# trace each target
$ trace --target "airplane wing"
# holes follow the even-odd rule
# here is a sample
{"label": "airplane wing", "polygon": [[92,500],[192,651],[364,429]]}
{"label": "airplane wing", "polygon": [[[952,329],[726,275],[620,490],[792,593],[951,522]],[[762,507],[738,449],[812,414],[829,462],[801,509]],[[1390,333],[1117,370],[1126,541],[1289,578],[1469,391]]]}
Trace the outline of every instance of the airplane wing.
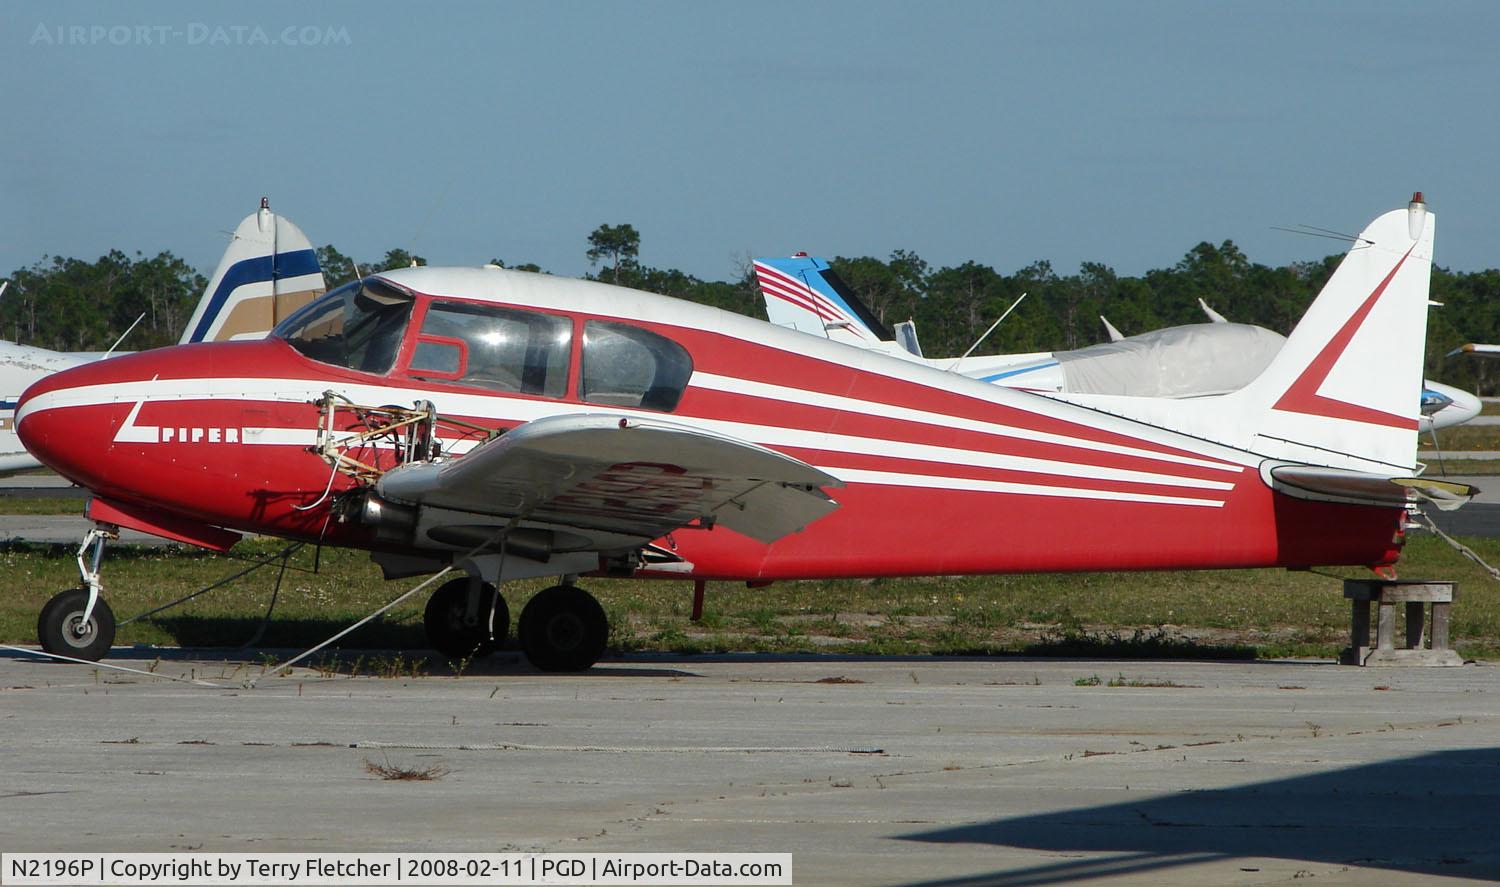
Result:
{"label": "airplane wing", "polygon": [[587,414],[544,417],[527,423],[453,461],[407,465],[385,473],[375,491],[389,501],[463,512],[457,519],[472,526],[474,515],[561,527],[593,541],[570,547],[619,548],[621,540],[642,545],[695,521],[720,525],[767,543],[801,529],[839,506],[819,488],[843,486],[837,478],[795,459],[745,441],[652,418]]}
{"label": "airplane wing", "polygon": [[1269,463],[1262,471],[1272,489],[1297,498],[1400,507],[1406,504],[1409,490],[1445,511],[1459,508],[1480,491],[1476,488],[1465,484],[1431,478],[1411,477],[1391,477],[1351,470],[1284,463]]}
{"label": "airplane wing", "polygon": [[1450,357],[1460,354],[1469,354],[1481,357],[1491,357],[1500,356],[1500,345],[1483,343],[1468,343],[1458,347],[1447,353],[1444,357]]}

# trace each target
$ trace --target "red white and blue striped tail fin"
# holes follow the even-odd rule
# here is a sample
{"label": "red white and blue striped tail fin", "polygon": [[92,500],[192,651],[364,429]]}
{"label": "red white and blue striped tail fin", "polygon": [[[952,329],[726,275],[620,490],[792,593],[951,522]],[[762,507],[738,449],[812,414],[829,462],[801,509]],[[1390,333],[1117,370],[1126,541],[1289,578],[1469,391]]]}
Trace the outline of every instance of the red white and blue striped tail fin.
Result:
{"label": "red white and blue striped tail fin", "polygon": [[240,223],[178,343],[262,338],[280,321],[324,292],[326,288],[315,251],[304,233],[289,220],[270,211],[267,198],[262,198],[261,207]]}
{"label": "red white and blue striped tail fin", "polygon": [[896,338],[831,269],[825,260],[800,253],[791,257],[755,259],[753,265],[765,304],[768,319],[771,323],[852,345],[868,348],[879,343],[892,341]]}
{"label": "red white and blue striped tail fin", "polygon": [[1435,221],[1418,192],[1408,207],[1382,214],[1363,231],[1266,370],[1246,388],[1225,397],[1250,425],[1251,450],[1285,461],[1386,474],[1409,472],[1415,467]]}

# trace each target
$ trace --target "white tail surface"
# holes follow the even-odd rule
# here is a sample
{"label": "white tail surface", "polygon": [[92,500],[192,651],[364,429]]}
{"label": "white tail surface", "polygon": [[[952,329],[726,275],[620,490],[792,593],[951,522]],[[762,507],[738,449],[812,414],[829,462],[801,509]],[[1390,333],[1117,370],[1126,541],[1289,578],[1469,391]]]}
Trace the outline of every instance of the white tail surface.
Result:
{"label": "white tail surface", "polygon": [[1280,458],[1363,470],[1412,469],[1415,464],[1435,222],[1418,195],[1407,209],[1386,213],[1367,226],[1265,372],[1237,395],[1245,411],[1260,415],[1253,450]]}
{"label": "white tail surface", "polygon": [[1383,214],[1365,229],[1267,368],[1244,388],[1224,395],[1183,399],[1059,394],[1055,397],[1252,452],[1273,460],[1393,476],[1409,474],[1415,467],[1435,218],[1417,196],[1408,208]]}
{"label": "white tail surface", "polygon": [[262,338],[283,319],[321,294],[326,288],[316,254],[305,234],[293,222],[271,212],[264,197],[260,209],[240,222],[179,343]]}

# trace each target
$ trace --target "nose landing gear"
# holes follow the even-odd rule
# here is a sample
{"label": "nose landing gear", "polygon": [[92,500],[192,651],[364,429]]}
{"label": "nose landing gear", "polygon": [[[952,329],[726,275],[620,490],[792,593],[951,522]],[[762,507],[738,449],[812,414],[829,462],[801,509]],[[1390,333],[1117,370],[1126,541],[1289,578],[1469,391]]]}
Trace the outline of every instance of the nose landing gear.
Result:
{"label": "nose landing gear", "polygon": [[37,629],[39,642],[43,650],[48,653],[96,662],[107,654],[113,643],[116,627],[114,615],[105,600],[96,599],[91,611],[88,605],[90,594],[89,589],[76,588],[63,591],[50,599],[40,612]]}
{"label": "nose landing gear", "polygon": [[[584,671],[596,663],[606,648],[609,630],[608,619],[597,598],[571,584],[571,575],[562,584],[540,591],[525,605],[517,626],[520,645],[528,661],[540,670],[552,672]],[[97,662],[109,652],[115,637],[116,619],[104,598],[99,574],[106,540],[118,538],[118,528],[100,522],[85,537],[76,555],[81,585],[56,594],[42,609],[38,619],[38,640],[45,653]],[[458,659],[491,653],[504,643],[509,633],[510,611],[495,585],[475,576],[450,580],[433,593],[424,612],[424,625],[431,645],[445,655]]]}
{"label": "nose landing gear", "polygon": [[[102,598],[99,574],[105,541],[118,537],[118,528],[100,523],[88,532],[76,555],[82,586],[60,592],[46,603],[39,614],[37,631],[39,644],[46,653],[97,662],[111,649],[115,635],[115,618],[109,606]],[[91,557],[90,566],[85,566],[85,554]]]}

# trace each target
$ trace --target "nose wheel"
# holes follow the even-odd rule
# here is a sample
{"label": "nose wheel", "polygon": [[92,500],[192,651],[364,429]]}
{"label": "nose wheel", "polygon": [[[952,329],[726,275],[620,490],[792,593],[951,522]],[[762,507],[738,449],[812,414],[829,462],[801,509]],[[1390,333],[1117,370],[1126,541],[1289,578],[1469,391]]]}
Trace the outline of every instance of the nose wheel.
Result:
{"label": "nose wheel", "polygon": [[504,642],[508,634],[510,618],[507,606],[494,585],[475,581],[469,578],[460,578],[445,583],[430,597],[424,613],[424,625],[429,642],[433,648],[449,658],[463,659],[486,655],[493,652]]}
{"label": "nose wheel", "polygon": [[523,609],[518,625],[520,643],[528,660],[540,670],[554,672],[583,671],[592,666],[604,652],[608,637],[608,620],[602,607],[594,597],[582,589],[568,585],[559,585],[544,590],[535,595]]}
{"label": "nose wheel", "polygon": [[97,521],[86,535],[78,551],[76,559],[82,587],[66,590],[54,596],[42,609],[38,618],[38,641],[45,653],[97,662],[108,652],[114,641],[116,625],[113,613],[103,598],[100,571],[106,540],[118,538],[118,527]]}
{"label": "nose wheel", "polygon": [[64,590],[48,601],[39,614],[37,631],[39,643],[44,651],[52,654],[91,661],[98,661],[110,650],[115,636],[116,622],[111,609],[103,599],[96,599],[90,613],[88,605],[91,592],[84,587]]}

